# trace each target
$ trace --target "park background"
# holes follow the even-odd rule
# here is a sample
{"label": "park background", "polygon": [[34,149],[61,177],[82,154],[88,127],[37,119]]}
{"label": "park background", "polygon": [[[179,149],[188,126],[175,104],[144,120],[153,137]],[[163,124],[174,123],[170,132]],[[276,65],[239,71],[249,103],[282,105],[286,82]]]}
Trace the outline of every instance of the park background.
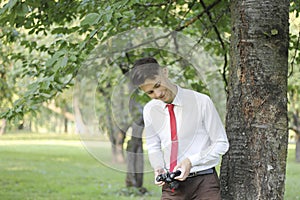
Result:
{"label": "park background", "polygon": [[[0,84],[1,126],[0,150],[1,178],[0,199],[159,199],[160,190],[153,185],[153,174],[149,172],[145,173],[143,186],[148,192],[143,191],[140,186],[127,184],[128,174],[115,169],[114,165],[126,168],[126,154],[131,138],[123,127],[120,131],[112,122],[110,98],[113,90],[119,83],[119,78],[128,72],[135,59],[141,56],[155,56],[163,65],[171,66],[174,71],[173,78],[184,86],[212,95],[232,141],[239,141],[238,136],[246,139],[232,145],[249,157],[248,164],[243,163],[243,153],[232,164],[238,166],[243,165],[252,169],[259,168],[256,178],[250,173],[242,174],[243,179],[250,180],[247,192],[247,182],[233,175],[241,169],[226,164],[224,169],[237,184],[229,187],[238,196],[239,192],[257,199],[257,194],[269,196],[260,199],[272,199],[272,195],[282,198],[289,199],[299,199],[299,164],[300,158],[299,135],[300,131],[299,108],[299,61],[300,21],[299,17],[300,1],[202,1],[158,1],[128,0],[105,2],[92,0],[80,1],[59,0],[47,1],[26,0],[1,1],[0,19],[1,27]],[[90,64],[88,60],[100,44],[110,45],[116,35],[142,27],[157,27],[169,30],[176,52],[168,52],[160,45],[145,49],[132,48],[122,52],[116,59],[109,58],[92,63],[102,67],[100,72],[101,76],[98,81],[96,97],[99,101],[95,108],[98,114],[98,124],[102,134],[99,139],[103,142],[97,158],[86,147],[84,141],[91,138],[85,135],[85,121],[79,117],[78,112],[87,102],[84,91],[78,96],[75,80],[85,65]],[[196,38],[196,46],[207,53],[217,68],[208,75],[205,82],[199,77],[199,70],[193,68],[192,62],[180,54],[180,50],[186,43],[175,43],[172,30],[193,39]],[[232,104],[238,108],[240,104],[234,104],[235,93],[231,91],[241,92],[242,111],[241,118],[247,123],[228,123],[237,112],[232,108]],[[278,95],[279,103],[274,99],[254,99],[265,94],[258,91],[267,91],[274,96]],[[288,125],[272,116],[278,110],[287,110],[278,114],[288,119]],[[258,47],[257,43],[265,42],[266,52],[258,56]],[[237,124],[240,130],[244,130],[242,137],[231,129]],[[247,149],[242,149],[249,144],[253,145],[253,150],[257,155],[251,155]],[[264,106],[274,103],[270,113],[266,114]],[[248,123],[263,129],[267,132],[247,127]],[[256,56],[267,62],[256,62],[252,55]],[[138,100],[142,105],[147,99],[142,95]],[[209,89],[206,83],[220,83]],[[234,72],[241,75],[241,80],[235,80]],[[288,50],[288,57],[281,52],[281,48]],[[274,89],[270,83],[274,82],[281,86]],[[271,120],[275,121],[270,129],[266,126]],[[239,39],[238,51],[235,50],[236,39]],[[125,121],[121,126],[130,126],[131,122]],[[273,175],[281,178],[279,182],[274,181]],[[240,87],[235,88],[234,81],[239,81]],[[247,59],[247,68],[243,68],[243,63]],[[254,144],[251,144],[252,139],[260,139]],[[223,93],[231,100],[226,102]],[[145,158],[145,168],[150,166]],[[276,173],[272,174],[272,168],[276,168]],[[284,129],[282,133],[276,124]],[[239,35],[236,30],[246,33]],[[274,162],[271,167],[267,161]],[[281,93],[272,93],[278,89]],[[250,162],[258,160],[262,163]],[[284,147],[289,150],[287,155]],[[265,175],[265,180],[259,175]],[[282,80],[281,74],[287,81]],[[89,81],[81,84],[88,85]],[[238,185],[246,186],[241,189]]]}

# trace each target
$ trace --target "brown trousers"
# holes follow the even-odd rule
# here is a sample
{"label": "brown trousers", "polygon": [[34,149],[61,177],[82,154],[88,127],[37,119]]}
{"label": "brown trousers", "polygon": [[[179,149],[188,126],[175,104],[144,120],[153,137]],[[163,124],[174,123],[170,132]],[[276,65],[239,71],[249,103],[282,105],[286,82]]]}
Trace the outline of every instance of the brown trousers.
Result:
{"label": "brown trousers", "polygon": [[169,187],[169,185],[165,184],[162,189],[162,195],[161,200],[221,200],[220,191],[220,185],[218,176],[215,170],[213,174],[201,175],[194,177],[188,178],[184,181],[180,182],[180,184],[178,188],[174,191],[172,191]]}

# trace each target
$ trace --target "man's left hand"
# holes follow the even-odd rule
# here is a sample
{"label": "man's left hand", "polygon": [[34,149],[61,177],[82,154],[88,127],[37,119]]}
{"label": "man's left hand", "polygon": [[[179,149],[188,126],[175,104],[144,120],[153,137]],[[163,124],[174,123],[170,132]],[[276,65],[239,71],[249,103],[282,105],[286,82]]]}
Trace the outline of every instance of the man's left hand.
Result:
{"label": "man's left hand", "polygon": [[181,172],[180,176],[175,177],[175,179],[182,181],[184,181],[188,176],[190,172],[190,170],[192,166],[192,165],[189,159],[187,157],[186,159],[182,161],[182,162],[177,165],[176,166],[173,171],[180,170]]}

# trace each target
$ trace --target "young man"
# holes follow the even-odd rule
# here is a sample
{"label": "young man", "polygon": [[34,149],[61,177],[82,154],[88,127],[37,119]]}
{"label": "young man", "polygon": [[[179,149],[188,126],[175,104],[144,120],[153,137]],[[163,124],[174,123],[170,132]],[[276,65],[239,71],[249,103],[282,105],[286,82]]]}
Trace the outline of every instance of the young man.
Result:
{"label": "young man", "polygon": [[225,131],[219,116],[210,98],[206,95],[190,90],[182,88],[172,83],[168,77],[168,70],[161,67],[154,58],[143,58],[136,61],[131,72],[131,81],[148,95],[152,100],[145,105],[143,113],[145,126],[146,140],[150,163],[155,172],[155,178],[160,174],[180,170],[181,174],[175,178],[179,181],[179,186],[175,190],[170,188],[165,182],[155,180],[155,184],[162,186],[162,199],[184,199],[188,200],[193,199],[210,199],[214,200],[221,199],[219,180],[214,168],[219,162],[221,155],[225,154],[229,147],[229,145]]}

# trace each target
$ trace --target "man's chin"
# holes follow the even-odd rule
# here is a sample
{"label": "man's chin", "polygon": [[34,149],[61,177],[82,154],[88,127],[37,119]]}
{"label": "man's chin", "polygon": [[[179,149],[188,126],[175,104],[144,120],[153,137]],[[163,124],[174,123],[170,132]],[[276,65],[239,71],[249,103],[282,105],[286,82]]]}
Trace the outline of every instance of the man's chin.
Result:
{"label": "man's chin", "polygon": [[162,100],[163,102],[168,104],[173,103],[169,100]]}

